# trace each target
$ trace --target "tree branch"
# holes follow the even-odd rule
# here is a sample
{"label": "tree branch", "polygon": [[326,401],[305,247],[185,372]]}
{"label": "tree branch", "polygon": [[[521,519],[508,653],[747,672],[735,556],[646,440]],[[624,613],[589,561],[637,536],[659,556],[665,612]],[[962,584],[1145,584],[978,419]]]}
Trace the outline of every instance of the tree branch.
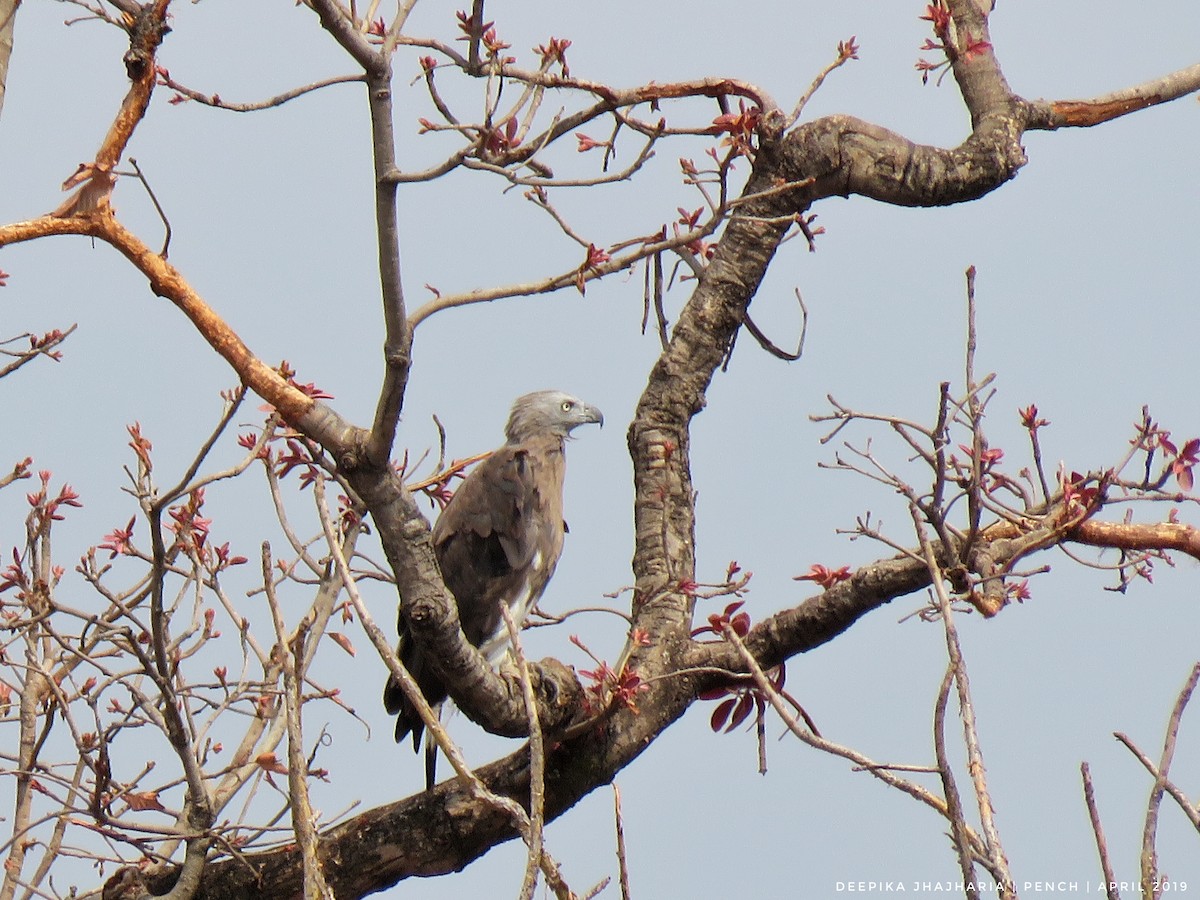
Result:
{"label": "tree branch", "polygon": [[[390,53],[375,49],[361,32],[341,12],[332,0],[312,0],[312,6],[319,16],[322,26],[364,67],[372,138],[372,153],[375,177],[375,208],[377,251],[385,334],[384,356],[385,372],[373,424],[365,444],[365,456],[375,466],[387,465],[394,441],[411,363],[412,333],[407,317],[401,276],[396,183],[384,176],[396,169],[395,144],[393,131],[392,80]],[[394,46],[394,35],[389,35],[388,46]]]}
{"label": "tree branch", "polygon": [[1176,71],[1160,78],[1094,98],[1082,100],[1030,101],[1027,128],[1033,130],[1054,130],[1064,127],[1089,127],[1107,122],[1136,111],[1183,97],[1200,90],[1200,63]]}
{"label": "tree branch", "polygon": [[292,100],[326,87],[346,83],[361,82],[365,80],[364,75],[348,75],[336,76],[324,79],[286,91],[260,101],[240,102],[232,102],[225,100],[215,93],[208,94],[189,88],[175,80],[166,70],[159,69],[160,84],[177,92],[181,97],[218,109],[237,112],[253,112],[277,107]]}
{"label": "tree branch", "polygon": [[21,0],[0,0],[0,113],[2,113],[10,58],[13,47],[14,36],[15,16]]}

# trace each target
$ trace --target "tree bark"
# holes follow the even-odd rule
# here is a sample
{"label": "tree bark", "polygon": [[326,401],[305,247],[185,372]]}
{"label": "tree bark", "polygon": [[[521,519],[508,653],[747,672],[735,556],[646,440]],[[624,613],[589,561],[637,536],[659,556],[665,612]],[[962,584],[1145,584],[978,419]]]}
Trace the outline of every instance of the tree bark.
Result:
{"label": "tree bark", "polygon": [[0,0],[0,114],[2,114],[6,90],[7,78],[14,37],[15,16],[21,0]]}

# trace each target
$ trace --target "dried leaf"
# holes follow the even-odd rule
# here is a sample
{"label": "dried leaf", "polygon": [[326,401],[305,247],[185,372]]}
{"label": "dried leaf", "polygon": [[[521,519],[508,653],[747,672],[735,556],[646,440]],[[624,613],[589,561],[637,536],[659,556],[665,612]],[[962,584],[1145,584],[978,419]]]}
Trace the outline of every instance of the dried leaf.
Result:
{"label": "dried leaf", "polygon": [[275,754],[270,752],[264,752],[255,758],[255,763],[261,768],[268,772],[272,772],[278,774],[287,774],[287,768],[280,762]]}
{"label": "dried leaf", "polygon": [[147,791],[143,792],[132,792],[123,796],[130,808],[136,811],[154,810],[166,812],[165,809],[159,800],[157,791]]}
{"label": "dried leaf", "polygon": [[337,643],[343,650],[351,656],[356,656],[356,652],[352,643],[349,637],[343,633],[330,631],[326,635]]}

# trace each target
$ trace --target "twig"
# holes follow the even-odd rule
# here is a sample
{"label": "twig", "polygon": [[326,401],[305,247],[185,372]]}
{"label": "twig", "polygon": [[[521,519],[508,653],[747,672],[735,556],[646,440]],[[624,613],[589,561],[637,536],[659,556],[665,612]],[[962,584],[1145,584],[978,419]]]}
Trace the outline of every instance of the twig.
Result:
{"label": "twig", "polygon": [[626,848],[619,786],[614,781],[612,786],[614,798],[614,807],[618,863],[619,871],[619,883],[622,900],[630,900],[631,895],[630,888]]}
{"label": "twig", "polygon": [[[1166,781],[1164,785],[1165,790],[1176,800],[1196,828],[1200,830],[1200,811],[1191,803],[1186,794],[1170,781]],[[1127,735],[1121,732],[1114,732],[1114,737],[1126,747],[1151,775],[1157,779],[1158,771],[1153,761],[1142,751],[1132,741]]]}
{"label": "twig", "polygon": [[[735,631],[726,626],[723,633],[742,659],[756,684],[792,734],[811,747],[846,759],[889,786],[897,788],[930,808],[949,821],[949,811],[945,801],[919,785],[893,774],[902,767],[881,765],[857,751],[816,735],[800,723],[770,682],[758,662]],[[973,855],[999,881],[1000,874],[987,854],[985,842],[964,822],[964,830]]]}
{"label": "twig", "polygon": [[484,0],[473,0],[471,17],[469,21],[469,30],[468,34],[469,44],[468,56],[470,71],[477,72],[480,66],[480,55],[479,50],[483,32],[483,12]]}
{"label": "twig", "polygon": [[555,292],[564,288],[576,287],[580,278],[586,283],[625,269],[645,258],[669,250],[684,246],[692,241],[704,238],[713,233],[723,217],[715,217],[701,227],[666,239],[642,244],[638,250],[612,258],[607,262],[589,266],[581,273],[578,267],[534,281],[475,290],[458,294],[440,294],[414,311],[408,320],[413,329],[434,314],[446,309],[499,300]]}
{"label": "twig", "polygon": [[[46,677],[36,657],[34,642],[27,638],[25,679],[21,686],[19,708],[19,767],[16,778],[16,790],[12,820],[14,833],[23,833],[29,829],[33,800],[34,773],[38,746],[37,727],[42,696],[47,692]],[[28,844],[24,841],[15,841],[4,864],[4,880],[0,890],[0,900],[12,900],[18,885],[17,881],[25,860]]]}
{"label": "twig", "polygon": [[[953,619],[950,599],[946,592],[945,578],[927,534],[918,508],[912,503],[910,511],[941,612],[951,669],[954,677],[968,758],[968,767],[974,787],[982,829],[994,870],[1000,872],[1000,898],[1016,898],[1012,888],[1013,881],[997,830],[989,791],[987,787],[984,762],[980,746],[966,668]],[[969,873],[964,871],[964,877],[970,880]]]}
{"label": "twig", "polygon": [[[1162,753],[1157,767],[1146,766],[1156,778],[1148,802],[1141,850],[1141,889],[1144,896],[1156,900],[1161,893],[1156,849],[1157,824],[1162,798],[1169,785],[1168,773],[1173,759],[1181,717],[1200,678],[1200,663],[1197,662],[1179,695],[1168,722]],[[1197,821],[1195,810],[1186,798],[1182,805],[1195,825]],[[1134,745],[1123,735],[1117,735],[1132,751]],[[1172,791],[1172,796],[1179,800],[1182,792]],[[1144,766],[1149,760],[1143,760]]]}
{"label": "twig", "polygon": [[1039,428],[1035,426],[1029,429],[1031,448],[1035,469],[1042,492],[1042,501],[1048,504],[1051,496],[1043,462],[1039,436]]}
{"label": "twig", "polygon": [[278,478],[269,460],[265,463],[264,470],[277,519],[286,538],[297,555],[314,575],[319,577],[325,571],[319,560],[315,559],[308,551],[308,543],[304,542],[295,534],[286,511]]}
{"label": "twig", "polygon": [[965,364],[965,378],[967,422],[971,435],[971,475],[967,491],[969,526],[967,539],[962,550],[965,559],[971,550],[979,531],[982,512],[983,470],[983,453],[986,447],[982,430],[982,417],[983,405],[979,398],[980,385],[976,382],[975,358],[977,347],[977,319],[975,293],[975,268],[972,264],[966,271],[967,303],[967,324],[968,328]]}
{"label": "twig", "polygon": [[772,355],[785,361],[797,361],[802,356],[808,323],[808,312],[798,288],[795,288],[795,295],[800,307],[802,319],[800,333],[797,345],[797,349],[793,352],[786,351],[774,344],[758,327],[751,318],[748,312],[744,315],[744,326],[756,340],[762,348]]}
{"label": "twig", "polygon": [[322,866],[317,852],[319,841],[309,797],[307,779],[307,767],[303,747],[301,709],[301,684],[303,677],[302,662],[305,631],[300,627],[289,640],[283,619],[282,612],[274,587],[270,546],[265,540],[260,548],[263,582],[276,636],[276,650],[282,661],[284,690],[283,694],[288,741],[287,746],[287,769],[289,804],[294,832],[302,854],[304,892],[305,900],[333,900],[333,894],[325,880]]}
{"label": "twig", "polygon": [[791,114],[786,121],[785,128],[789,128],[797,122],[804,108],[812,97],[821,86],[828,75],[851,59],[857,59],[857,48],[854,43],[855,39],[853,35],[848,41],[839,41],[838,48],[838,55],[834,61],[828,64],[820,71],[804,94],[799,98]]}
{"label": "twig", "polygon": [[1090,768],[1087,762],[1081,762],[1081,775],[1083,783],[1085,801],[1096,842],[1106,893],[1108,900],[1121,900],[1108,852],[1107,845],[1094,795],[1094,791]]}
{"label": "twig", "polygon": [[[967,844],[965,833],[966,819],[953,771],[947,755],[945,741],[945,720],[950,690],[954,681],[955,672],[952,662],[948,667],[939,688],[935,705],[934,726],[934,746],[938,772],[941,778],[947,805],[947,817],[950,823],[956,853],[965,883],[965,892],[968,898],[978,899],[978,890],[975,883],[974,863]],[[943,618],[948,614],[948,610],[943,610]]]}
{"label": "twig", "polygon": [[[150,598],[150,639],[152,658],[144,657],[135,644],[129,645],[143,662],[145,673],[158,689],[162,728],[185,774],[187,787],[187,812],[184,820],[190,832],[199,835],[212,826],[214,819],[209,794],[193,741],[182,714],[179,693],[176,687],[176,665],[168,650],[171,611],[162,606],[168,556],[163,539],[162,513],[168,504],[165,498],[151,501],[147,498],[143,502],[149,519],[153,553],[152,565],[153,575]],[[176,897],[176,891],[185,891],[190,879],[199,877],[197,867],[201,865],[212,840],[211,836],[204,834],[187,840],[180,882],[172,890],[171,895]],[[148,703],[144,710],[149,714],[153,710]],[[145,463],[139,463],[148,477]]]}
{"label": "twig", "polygon": [[[15,361],[0,368],[0,378],[5,377],[39,356],[45,356],[56,361],[59,357],[52,351],[68,337],[78,327],[77,322],[61,332],[52,332],[44,336],[33,348],[19,352],[4,350],[3,355],[16,357]],[[32,344],[35,340],[35,336],[27,333],[18,337],[29,338]],[[9,342],[18,338],[14,338],[0,342],[0,347]]]}
{"label": "twig", "polygon": [[508,604],[503,599],[498,604],[507,629],[518,673],[529,726],[530,780],[530,803],[527,865],[519,897],[523,900],[531,900],[535,891],[543,853],[545,790],[545,760],[543,739],[537,709],[537,702],[530,679],[528,667],[519,638],[519,630]]}
{"label": "twig", "polygon": [[877,421],[886,423],[890,425],[899,424],[906,428],[924,435],[933,444],[936,440],[935,433],[928,428],[913,421],[903,419],[890,415],[859,412],[846,407],[829,394],[826,398],[835,411],[825,414],[813,414],[809,416],[810,421],[817,422],[836,421],[840,423],[835,429],[819,440],[822,445],[830,442],[845,425],[854,420]]}
{"label": "twig", "polygon": [[334,85],[364,81],[365,77],[361,74],[336,76],[293,89],[261,101],[235,103],[225,101],[217,94],[208,95],[182,85],[174,79],[164,70],[160,69],[158,73],[160,84],[195,102],[218,109],[239,112],[250,112],[263,110],[280,106],[289,101],[317,90]]}
{"label": "twig", "polygon": [[130,157],[129,161],[133,168],[135,175],[143,185],[164,225],[165,232],[163,245],[159,255],[165,260],[168,256],[169,246],[172,234],[171,226],[164,210],[135,158]]}
{"label": "twig", "polygon": [[[173,502],[177,499],[217,479],[208,479],[198,484],[189,484],[196,475],[205,460],[238,411],[245,396],[245,386],[238,386],[229,396],[223,412],[216,425],[188,466],[184,473],[173,487],[162,493],[159,503],[165,504]],[[233,474],[238,474],[251,464],[256,455],[252,452],[244,457],[239,467],[229,470]]]}
{"label": "twig", "polygon": [[[633,161],[620,171],[610,173],[606,171],[602,176],[587,178],[558,178],[547,172],[531,176],[520,176],[512,168],[477,159],[469,155],[461,157],[460,164],[467,168],[475,170],[492,172],[505,178],[515,186],[544,187],[594,187],[628,181],[655,155],[652,149],[662,132],[649,135],[647,141]],[[533,157],[519,161],[523,166],[534,166]],[[543,137],[549,140],[549,133]]]}

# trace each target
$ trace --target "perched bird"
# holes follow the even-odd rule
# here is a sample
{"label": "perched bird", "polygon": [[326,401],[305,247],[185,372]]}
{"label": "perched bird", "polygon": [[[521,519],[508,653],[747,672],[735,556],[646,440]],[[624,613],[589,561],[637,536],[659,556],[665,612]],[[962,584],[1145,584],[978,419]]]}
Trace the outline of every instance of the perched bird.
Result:
{"label": "perched bird", "polygon": [[[444,582],[455,599],[463,635],[494,664],[504,655],[510,643],[499,605],[505,602],[518,626],[544,592],[560,557],[566,529],[563,517],[564,445],[574,427],[587,423],[604,424],[600,410],[560,391],[541,391],[520,396],[514,403],[505,431],[507,442],[488,456],[462,482],[433,527],[432,542]],[[447,689],[431,666],[423,648],[411,638],[402,610],[398,618],[398,656],[432,706],[447,699]],[[425,725],[394,679],[390,677],[383,693],[386,711],[397,716],[394,736],[398,743],[411,733],[414,750],[418,750]],[[432,786],[435,758],[432,746],[426,760],[427,785]]]}

